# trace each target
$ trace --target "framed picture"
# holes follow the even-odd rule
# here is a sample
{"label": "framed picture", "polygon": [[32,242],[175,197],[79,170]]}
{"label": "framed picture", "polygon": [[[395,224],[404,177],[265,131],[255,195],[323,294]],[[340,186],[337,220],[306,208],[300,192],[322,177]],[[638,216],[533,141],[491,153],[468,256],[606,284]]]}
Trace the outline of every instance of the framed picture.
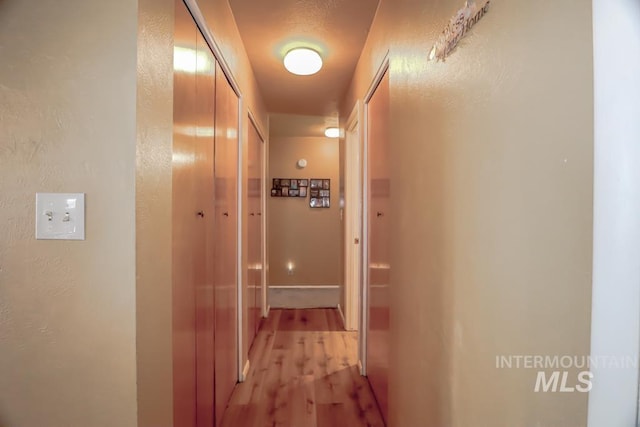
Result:
{"label": "framed picture", "polygon": [[307,187],[300,187],[299,192],[299,197],[307,197]]}
{"label": "framed picture", "polygon": [[288,193],[289,197],[299,197],[299,190],[297,189],[292,189],[290,188]]}
{"label": "framed picture", "polygon": [[325,190],[329,190],[330,188],[330,179],[324,179],[322,183],[322,188]]}
{"label": "framed picture", "polygon": [[300,179],[299,182],[299,186],[302,187],[307,187],[309,186],[309,182],[308,179]]}
{"label": "framed picture", "polygon": [[298,190],[298,180],[296,179],[291,179],[290,184],[290,189],[296,190],[297,188]]}
{"label": "framed picture", "polygon": [[291,180],[289,179],[282,179],[281,177],[280,182],[280,186],[285,187],[289,187],[291,182]]}
{"label": "framed picture", "polygon": [[289,187],[283,187],[281,191],[282,191],[282,196],[284,197],[288,197],[289,195]]}
{"label": "framed picture", "polygon": [[310,182],[310,188],[313,189],[318,189],[322,188],[323,183],[322,185],[323,180],[321,179],[311,179]]}
{"label": "framed picture", "polygon": [[328,190],[319,190],[319,196],[322,197],[330,197],[330,191]]}

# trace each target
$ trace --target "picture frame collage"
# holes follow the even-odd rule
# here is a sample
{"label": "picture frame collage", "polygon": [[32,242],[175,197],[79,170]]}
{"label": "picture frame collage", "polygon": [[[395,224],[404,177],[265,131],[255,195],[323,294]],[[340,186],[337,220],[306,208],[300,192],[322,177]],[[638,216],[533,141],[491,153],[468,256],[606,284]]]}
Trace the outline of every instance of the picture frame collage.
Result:
{"label": "picture frame collage", "polygon": [[271,193],[271,197],[295,197],[306,198],[308,193],[309,181],[308,179],[279,178],[278,178],[274,178]]}
{"label": "picture frame collage", "polygon": [[330,208],[330,179],[311,179],[310,182],[310,191],[309,189],[310,199],[309,204],[311,208]]}
{"label": "picture frame collage", "polygon": [[306,198],[308,194],[310,196],[309,205],[312,208],[330,208],[330,179],[320,179],[316,178],[310,179],[282,178],[273,178],[271,192],[271,197],[302,198]]}

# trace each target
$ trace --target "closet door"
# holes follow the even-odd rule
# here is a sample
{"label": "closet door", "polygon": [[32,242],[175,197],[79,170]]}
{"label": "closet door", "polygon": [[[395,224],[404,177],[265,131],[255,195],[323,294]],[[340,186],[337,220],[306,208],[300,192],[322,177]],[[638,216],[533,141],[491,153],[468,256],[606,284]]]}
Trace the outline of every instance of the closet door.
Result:
{"label": "closet door", "polygon": [[216,424],[219,425],[233,389],[237,381],[238,366],[237,319],[237,225],[238,221],[237,202],[238,174],[238,98],[218,64],[216,64],[215,141],[215,239],[214,249],[215,269],[214,287],[215,297],[215,396]]}
{"label": "closet door", "polygon": [[367,342],[367,375],[386,422],[387,420],[388,372],[389,366],[389,296],[392,291],[389,287],[390,271],[390,193],[391,189],[389,160],[391,154],[388,128],[389,116],[389,77],[387,71],[369,101],[367,111],[368,135],[368,221],[369,237],[368,254],[369,268],[368,272],[369,314]]}
{"label": "closet door", "polygon": [[198,234],[194,240],[196,284],[196,323],[197,427],[214,427],[214,325],[215,321],[214,302],[214,285],[215,275],[214,257],[215,231],[214,178],[214,140],[215,118],[215,59],[203,36],[198,31],[196,47],[197,52],[196,59],[196,142],[195,147],[196,183],[198,203]]}
{"label": "closet door", "polygon": [[172,177],[172,245],[173,319],[173,376],[174,398],[174,425],[184,427],[196,426],[196,332],[195,328],[196,274],[195,268],[201,221],[196,214],[198,210],[198,196],[196,186],[196,93],[196,51],[197,28],[182,1],[176,1],[175,17],[174,80],[174,118]]}
{"label": "closet door", "polygon": [[249,213],[248,224],[248,255],[249,261],[247,290],[248,306],[248,341],[250,347],[259,329],[262,307],[262,234],[262,222],[263,184],[262,180],[263,160],[263,141],[253,121],[249,119],[248,152],[248,209]]}

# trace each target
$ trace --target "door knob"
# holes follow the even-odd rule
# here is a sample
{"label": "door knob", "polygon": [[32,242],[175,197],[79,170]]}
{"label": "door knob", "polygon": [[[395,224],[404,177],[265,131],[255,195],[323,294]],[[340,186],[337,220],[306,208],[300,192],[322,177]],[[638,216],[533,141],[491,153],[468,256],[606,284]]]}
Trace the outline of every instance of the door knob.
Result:
{"label": "door knob", "polygon": [[354,244],[356,244],[356,245],[360,243],[360,239],[359,238],[355,238],[354,240]]}
{"label": "door knob", "polygon": [[203,211],[199,211],[198,213],[197,211],[197,215],[201,217],[204,217],[204,213]]}
{"label": "door knob", "polygon": [[226,218],[227,216],[228,218],[229,214],[228,212],[224,212],[223,214]]}
{"label": "door knob", "polygon": [[385,215],[384,214],[383,212],[377,212],[377,217],[381,217]]}

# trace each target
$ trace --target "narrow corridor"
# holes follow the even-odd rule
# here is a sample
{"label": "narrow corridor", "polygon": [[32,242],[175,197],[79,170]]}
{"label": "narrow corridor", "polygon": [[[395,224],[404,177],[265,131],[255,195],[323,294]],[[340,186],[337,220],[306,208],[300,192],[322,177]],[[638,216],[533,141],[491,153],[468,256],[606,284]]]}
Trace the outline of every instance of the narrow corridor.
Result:
{"label": "narrow corridor", "polygon": [[357,364],[357,332],[345,332],[336,309],[300,309],[296,310],[272,310],[260,330],[250,353],[251,367],[246,381],[236,386],[222,422],[222,427],[288,426],[292,427],[383,426],[382,419],[366,378],[360,376]]}

